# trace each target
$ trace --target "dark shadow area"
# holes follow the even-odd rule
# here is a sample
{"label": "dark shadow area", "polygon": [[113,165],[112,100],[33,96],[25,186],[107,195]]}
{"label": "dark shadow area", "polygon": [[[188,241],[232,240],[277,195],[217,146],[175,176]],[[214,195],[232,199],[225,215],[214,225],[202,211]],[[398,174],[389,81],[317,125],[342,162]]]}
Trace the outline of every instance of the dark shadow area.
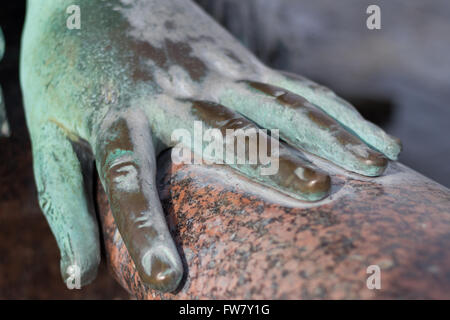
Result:
{"label": "dark shadow area", "polygon": [[386,127],[391,123],[395,107],[395,105],[389,99],[366,97],[342,97],[354,105],[364,118],[382,127]]}

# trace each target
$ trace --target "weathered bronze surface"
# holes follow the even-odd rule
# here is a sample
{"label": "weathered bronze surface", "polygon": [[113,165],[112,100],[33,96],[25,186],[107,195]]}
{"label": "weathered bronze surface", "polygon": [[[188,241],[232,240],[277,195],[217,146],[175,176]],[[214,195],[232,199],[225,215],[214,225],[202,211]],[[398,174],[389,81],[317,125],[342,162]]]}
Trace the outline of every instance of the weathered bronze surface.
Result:
{"label": "weathered bronze surface", "polygon": [[[156,158],[161,151],[178,144],[172,138],[172,132],[180,129],[193,133],[199,115],[192,111],[192,101],[205,101],[209,104],[218,103],[265,129],[276,130],[294,147],[320,156],[350,171],[370,176],[379,176],[383,171],[388,158],[395,160],[400,150],[399,144],[381,129],[363,119],[356,111],[332,92],[303,79],[292,79],[266,66],[192,2],[188,0],[78,1],[82,20],[80,29],[67,28],[67,8],[74,3],[70,0],[29,0],[22,42],[21,61],[21,82],[26,116],[32,142],[34,170],[40,205],[52,229],[61,252],[61,272],[65,282],[69,277],[69,267],[80,267],[82,285],[88,284],[95,278],[100,258],[100,247],[91,190],[94,162],[106,192],[120,232],[143,280],[160,291],[172,291],[180,281],[182,265],[168,230],[155,184]],[[274,194],[281,192],[301,200],[318,201],[329,194],[330,178],[312,164],[305,163],[300,154],[286,151],[280,155],[280,171],[263,179],[252,166],[230,166],[246,177],[266,185],[265,191]],[[285,89],[284,100],[256,90],[241,80],[249,80]],[[206,126],[214,121],[216,115],[203,113],[201,122]],[[299,109],[299,102],[310,101],[306,113]]]}
{"label": "weathered bronze surface", "polygon": [[[383,191],[367,201],[383,203],[384,191],[394,186],[409,184],[402,196],[406,198],[415,193],[414,188],[422,180],[413,174],[396,172],[397,164],[392,164],[388,174],[377,179],[363,178],[350,172],[356,172],[368,176],[380,176],[386,168],[388,158],[395,160],[401,148],[398,141],[362,118],[352,107],[329,90],[302,78],[293,78],[266,67],[188,0],[150,0],[98,2],[79,0],[83,10],[83,29],[74,31],[65,27],[67,6],[72,4],[70,0],[46,1],[30,0],[23,42],[21,78],[28,124],[33,144],[34,167],[40,205],[51,227],[61,251],[61,273],[66,281],[68,267],[75,265],[81,267],[82,285],[95,279],[100,258],[100,249],[92,195],[93,164],[96,165],[118,228],[126,246],[143,282],[160,291],[172,291],[179,283],[182,273],[181,261],[167,228],[156,184],[156,157],[163,149],[173,146],[169,133],[181,128],[192,132],[192,123],[200,117],[203,124],[210,125],[223,115],[231,128],[252,123],[271,130],[280,129],[283,138],[295,147],[320,156],[350,171],[345,172],[325,162],[315,163],[330,173],[331,177],[302,162],[303,154],[285,151],[280,158],[280,172],[270,178],[273,183],[266,184],[249,170],[230,166],[244,176],[237,176],[223,168],[190,167],[197,183],[204,182],[203,188],[220,176],[228,177],[227,184],[215,198],[215,212],[235,212],[222,197],[226,192],[246,190],[246,196],[259,189],[257,196],[286,214],[319,211],[316,216],[328,211],[317,208],[338,203],[343,199],[364,200],[366,196],[352,182],[362,182],[361,186],[379,184]],[[187,101],[202,101],[207,105],[225,106],[233,113],[200,112]],[[259,230],[261,237],[278,231],[269,229],[273,222],[271,218],[261,226],[258,219],[248,221],[245,227]],[[284,250],[290,247],[282,236],[261,244],[258,251],[267,247],[271,256],[272,242]],[[3,136],[9,133],[0,96],[0,129]],[[445,283],[439,264],[428,264],[426,269]],[[320,200],[330,192],[332,196],[318,203],[301,203],[286,199],[286,194],[309,201]],[[251,244],[245,255],[252,256],[256,238],[239,242],[242,247]],[[278,257],[267,266],[279,272],[283,259]],[[264,213],[249,202],[238,211],[249,210]],[[339,239],[326,239],[325,245],[339,246]],[[354,237],[346,242],[359,244],[357,224]],[[323,219],[327,234],[335,226]],[[292,259],[311,261],[299,253]],[[328,214],[335,215],[341,212],[338,205]],[[296,230],[315,232],[314,226],[308,225],[306,229]],[[439,249],[439,243],[426,248],[430,251]],[[0,58],[4,48],[0,33]],[[393,199],[394,208],[404,203]],[[238,113],[252,120],[245,123]],[[263,183],[266,187],[252,185],[255,181]],[[288,275],[290,269],[283,270],[282,277]],[[190,236],[198,237],[201,244],[200,232]],[[239,280],[244,288],[247,279]],[[323,241],[314,234],[311,239]],[[403,248],[401,241],[393,246]],[[441,229],[447,225],[444,218]],[[221,185],[219,179],[212,184]],[[305,253],[308,247],[300,246]],[[353,226],[354,219],[346,225]],[[278,282],[272,282],[272,290]]]}
{"label": "weathered bronze surface", "polygon": [[[330,186],[330,177],[312,164],[293,154],[282,144],[280,143],[277,157],[278,165],[278,172],[274,174],[265,176],[261,175],[257,169],[262,165],[260,161],[254,165],[239,165],[237,169],[248,176],[270,187],[282,190],[289,194],[298,195],[303,195],[303,200],[319,200],[325,197],[329,194]],[[266,144],[267,153],[271,154],[272,150],[270,149],[271,143],[268,143],[271,138],[266,134],[257,131],[257,126],[247,119],[227,108],[221,105],[203,101],[194,101],[192,108],[194,115],[208,126],[221,131],[223,136],[226,136],[228,130],[244,130],[255,129],[255,140],[256,146],[255,150],[257,154],[261,154],[260,148],[262,143]],[[250,138],[245,141],[245,160],[250,159]],[[234,150],[237,154],[238,146],[237,148],[238,140],[234,141]],[[303,170],[301,179],[296,173],[299,169]]]}
{"label": "weathered bronze surface", "polygon": [[[372,149],[356,136],[348,131],[338,121],[334,119],[319,108],[310,103],[307,99],[282,88],[259,82],[245,82],[253,88],[273,97],[281,104],[294,109],[298,112],[306,112],[308,118],[317,126],[316,130],[324,131],[335,137],[340,148],[351,154],[366,167],[373,173],[368,175],[380,175],[385,169],[388,163],[388,159],[383,154]],[[331,156],[328,152],[335,153],[337,148],[314,153],[329,159]],[[346,162],[335,161],[342,166],[346,168]],[[311,148],[305,147],[306,150],[314,152]],[[287,135],[287,139],[291,138]],[[359,173],[365,173],[364,171]]]}

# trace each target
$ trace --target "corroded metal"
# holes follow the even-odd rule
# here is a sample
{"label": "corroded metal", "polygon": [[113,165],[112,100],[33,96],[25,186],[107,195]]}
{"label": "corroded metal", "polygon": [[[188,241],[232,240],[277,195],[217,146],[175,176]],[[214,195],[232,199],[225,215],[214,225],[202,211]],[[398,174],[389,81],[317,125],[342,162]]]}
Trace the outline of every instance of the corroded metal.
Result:
{"label": "corroded metal", "polygon": [[[261,127],[272,130],[279,129],[293,146],[321,156],[350,170],[373,176],[381,174],[386,163],[382,154],[376,162],[372,148],[395,160],[400,150],[398,142],[379,128],[365,121],[354,109],[331,92],[303,79],[294,79],[267,67],[193,3],[187,0],[119,0],[103,1],[81,0],[77,2],[81,10],[81,29],[66,28],[67,10],[73,0],[29,0],[21,54],[21,80],[27,121],[32,143],[35,175],[40,205],[51,227],[61,251],[61,272],[65,281],[69,276],[67,269],[73,265],[80,266],[83,285],[95,279],[100,249],[90,189],[94,162],[107,194],[112,211],[124,241],[143,279],[152,286],[162,291],[172,291],[181,279],[181,261],[166,226],[155,183],[156,157],[161,151],[175,145],[171,135],[178,128],[192,133],[199,115],[191,101],[203,101],[209,105],[216,103],[246,117]],[[270,178],[270,193],[284,192],[298,198],[312,201],[321,199],[329,193],[330,178],[312,164],[305,168],[299,154],[287,149],[286,156],[280,158],[281,170]],[[308,116],[268,95],[252,89],[242,80],[266,83],[288,90],[299,99],[306,99],[337,121],[331,123],[318,120],[319,111]],[[251,166],[232,167],[244,176],[259,181]],[[206,125],[216,122],[220,114],[210,113],[202,121]],[[360,138],[353,138],[349,132],[353,132]]]}
{"label": "corroded metal", "polygon": [[[249,82],[248,84],[255,89],[275,98],[277,102],[283,105],[294,109],[296,113],[301,113],[310,120],[317,126],[311,126],[311,131],[308,136],[318,136],[325,135],[331,138],[330,143],[334,143],[334,148],[329,148],[319,149],[310,139],[305,142],[297,142],[297,144],[301,144],[302,148],[313,153],[328,159],[333,158],[332,153],[341,153],[343,157],[335,157],[335,162],[343,167],[355,172],[371,176],[377,176],[383,173],[387,165],[387,158],[380,153],[372,149],[356,136],[352,134],[345,129],[334,119],[318,108],[313,105],[307,100],[301,96],[288,91],[282,88],[258,82]],[[283,132],[287,140],[295,141],[296,137],[289,132]]]}

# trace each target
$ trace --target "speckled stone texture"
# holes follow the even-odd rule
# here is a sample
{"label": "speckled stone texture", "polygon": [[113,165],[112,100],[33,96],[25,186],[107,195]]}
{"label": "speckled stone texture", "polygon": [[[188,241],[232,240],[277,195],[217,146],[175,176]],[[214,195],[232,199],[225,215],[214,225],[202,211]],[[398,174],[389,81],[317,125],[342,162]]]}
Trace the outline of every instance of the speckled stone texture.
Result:
{"label": "speckled stone texture", "polygon": [[[314,205],[289,205],[276,196],[272,200],[259,192],[257,186],[235,184],[237,174],[215,167],[173,165],[168,154],[160,158],[159,165],[162,173],[158,180],[161,196],[170,226],[185,264],[186,275],[177,294],[161,294],[145,287],[139,277],[117,230],[104,193],[100,189],[98,198],[108,259],[117,280],[134,296],[141,299],[357,299],[450,298],[450,253],[447,247],[450,236],[450,190],[397,163],[391,163],[384,177],[369,179],[354,175],[348,176],[339,171],[332,175],[333,191],[331,198]],[[365,284],[369,275],[365,272],[369,265],[379,265],[381,269],[381,290],[369,290]]]}

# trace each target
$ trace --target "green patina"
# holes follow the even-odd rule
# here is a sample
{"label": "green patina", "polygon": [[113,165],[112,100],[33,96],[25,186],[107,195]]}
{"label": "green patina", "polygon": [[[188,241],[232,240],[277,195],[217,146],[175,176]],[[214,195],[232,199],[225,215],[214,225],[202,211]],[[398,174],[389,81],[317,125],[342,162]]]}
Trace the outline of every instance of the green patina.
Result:
{"label": "green patina", "polygon": [[[98,233],[90,195],[84,190],[89,190],[93,162],[111,164],[118,158],[128,155],[135,156],[134,148],[147,151],[153,155],[138,165],[154,164],[154,149],[141,137],[152,138],[157,152],[173,145],[170,138],[173,130],[183,128],[193,133],[193,121],[199,118],[191,111],[191,103],[179,98],[194,100],[207,98],[217,101],[247,117],[262,127],[280,130],[282,137],[297,147],[328,159],[347,169],[368,175],[378,175],[383,171],[375,166],[365,166],[333,138],[329,130],[319,130],[320,125],[300,112],[266,99],[261,99],[261,94],[244,89],[225,69],[217,71],[220,66],[228,66],[225,58],[219,63],[207,60],[229,56],[232,51],[235,70],[261,70],[260,78],[301,95],[352,130],[363,140],[392,159],[396,158],[400,148],[396,142],[378,128],[368,123],[332,94],[315,91],[298,81],[291,80],[255,62],[255,58],[191,3],[171,0],[137,0],[133,2],[80,0],[75,3],[81,7],[81,30],[71,30],[66,27],[67,7],[73,4],[73,0],[28,0],[26,21],[22,41],[21,64],[21,80],[27,121],[33,146],[34,168],[41,206],[56,238],[61,252],[61,270],[65,280],[67,266],[74,263],[80,264],[84,284],[94,279],[99,259]],[[131,198],[134,202],[120,205],[121,197],[110,205],[114,211],[135,206],[143,211],[162,210],[160,204],[146,198],[151,193],[146,191],[146,197]],[[105,148],[112,140],[122,142],[124,133],[109,131],[112,122],[121,117],[127,118],[128,132],[134,139],[128,151],[126,146]],[[257,170],[250,166],[244,167],[233,166],[237,170],[251,178],[280,191],[294,195],[295,191],[281,187],[278,180],[259,179]],[[164,29],[167,34],[153,32],[176,13],[179,19],[176,29]],[[298,199],[317,200],[324,197],[329,191],[303,194],[299,190]],[[174,289],[180,277],[176,279],[153,287],[165,291]],[[148,125],[141,125],[139,117],[130,117],[135,110],[141,110]],[[6,120],[0,96],[0,124]],[[127,242],[128,249],[133,254],[140,249]],[[166,233],[165,244],[171,241],[167,228],[159,226]],[[147,179],[146,188],[154,188],[152,179]],[[108,154],[102,160],[99,150],[108,150]],[[80,145],[88,147],[80,154],[77,150]],[[164,250],[166,257],[177,249]],[[243,79],[257,76],[241,73]],[[200,56],[211,48],[212,55]],[[0,33],[0,54],[4,45]],[[111,182],[101,176],[103,185]],[[128,17],[122,10],[132,10]],[[242,68],[242,63],[249,64],[249,68]],[[138,30],[141,25],[147,26],[145,30]],[[218,39],[215,43],[204,39],[212,39]],[[148,130],[151,135],[138,130]],[[157,189],[152,196],[157,199]],[[133,257],[135,263],[142,263]]]}

